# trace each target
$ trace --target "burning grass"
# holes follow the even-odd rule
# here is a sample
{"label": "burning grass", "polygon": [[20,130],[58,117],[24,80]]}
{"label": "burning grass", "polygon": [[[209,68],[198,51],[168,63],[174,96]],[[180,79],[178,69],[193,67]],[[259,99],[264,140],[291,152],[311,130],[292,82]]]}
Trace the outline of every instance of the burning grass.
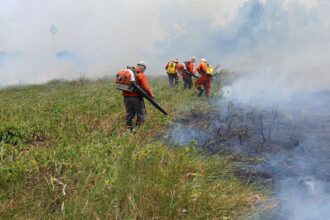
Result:
{"label": "burning grass", "polygon": [[[4,219],[14,218],[19,219],[57,219],[61,218],[76,219],[115,219],[148,218],[172,219],[185,218],[211,218],[236,219],[248,212],[262,197],[249,185],[234,176],[235,169],[231,160],[221,156],[206,157],[194,148],[185,147],[173,148],[159,139],[160,133],[165,132],[172,118],[163,116],[149,105],[147,120],[144,126],[131,133],[125,131],[122,120],[124,113],[120,92],[116,92],[112,83],[106,80],[93,82],[88,81],[69,83],[56,81],[42,86],[30,86],[0,91],[0,115],[1,119],[0,130],[1,147],[0,152],[0,216]],[[151,83],[158,100],[175,118],[190,110],[199,115],[203,110],[197,110],[207,100],[199,100],[190,92],[179,89],[169,91],[163,79],[154,79]]]}
{"label": "burning grass", "polygon": [[[234,103],[224,98],[211,101],[209,106],[197,114],[193,112],[185,117],[176,121],[172,125],[167,137],[171,144],[185,145],[192,140],[209,155],[219,154],[228,155],[237,165],[236,175],[243,181],[268,189],[273,192],[274,199],[268,201],[260,206],[258,210],[251,215],[252,219],[322,219],[328,215],[330,180],[328,173],[330,162],[329,139],[330,141],[329,112],[323,107],[328,105],[330,98],[330,93],[326,91],[310,95],[313,99],[309,100],[305,95],[297,96],[293,101],[274,108],[261,108]],[[302,207],[307,210],[301,213]]]}

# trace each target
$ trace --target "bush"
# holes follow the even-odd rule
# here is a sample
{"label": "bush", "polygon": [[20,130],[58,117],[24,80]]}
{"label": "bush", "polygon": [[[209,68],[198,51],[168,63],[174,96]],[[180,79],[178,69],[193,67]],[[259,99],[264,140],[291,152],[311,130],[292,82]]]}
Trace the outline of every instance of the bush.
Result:
{"label": "bush", "polygon": [[9,126],[0,131],[0,142],[2,142],[6,144],[17,145],[17,144],[26,142],[28,139],[26,131],[22,128],[17,126]]}

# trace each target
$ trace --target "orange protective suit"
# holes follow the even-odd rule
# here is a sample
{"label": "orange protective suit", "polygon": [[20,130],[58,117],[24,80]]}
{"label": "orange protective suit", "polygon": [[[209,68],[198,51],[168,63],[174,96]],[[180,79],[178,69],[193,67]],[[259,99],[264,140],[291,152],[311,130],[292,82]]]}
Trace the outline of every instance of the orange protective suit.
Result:
{"label": "orange protective suit", "polygon": [[[123,91],[122,95],[124,96],[124,103],[126,111],[125,120],[127,126],[131,131],[133,128],[133,120],[136,115],[136,126],[140,125],[144,122],[145,116],[145,107],[144,103],[143,98],[140,94],[134,91],[132,92],[127,91]],[[154,98],[154,94],[151,91],[148,84],[147,79],[144,73],[137,67],[136,69],[135,82],[138,85],[151,97]]]}
{"label": "orange protective suit", "polygon": [[185,63],[187,71],[191,73],[192,75],[196,74],[194,72],[194,63],[190,61],[186,61]]}
{"label": "orange protective suit", "polygon": [[197,72],[201,75],[199,79],[195,82],[195,87],[201,91],[203,86],[207,96],[210,96],[211,82],[211,75],[206,74],[206,64],[205,62],[201,62],[201,64],[200,62],[196,68]]}
{"label": "orange protective suit", "polygon": [[[150,89],[147,79],[144,73],[139,70],[141,69],[137,68],[136,67],[137,74],[136,72],[135,80],[136,84],[140,86],[149,96],[153,98],[154,96],[154,95]],[[140,94],[134,91],[133,92],[123,91],[122,95],[125,96],[133,97],[137,97],[141,95]]]}

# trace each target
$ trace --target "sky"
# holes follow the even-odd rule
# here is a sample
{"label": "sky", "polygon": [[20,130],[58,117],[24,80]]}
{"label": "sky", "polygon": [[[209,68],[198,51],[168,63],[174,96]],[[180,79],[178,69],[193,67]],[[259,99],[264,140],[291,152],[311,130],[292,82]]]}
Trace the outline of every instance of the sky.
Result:
{"label": "sky", "polygon": [[[169,59],[178,58],[182,61],[192,56],[199,58],[204,57],[215,63],[233,57],[241,53],[228,53],[232,48],[218,46],[223,44],[228,41],[231,30],[228,26],[240,25],[241,15],[253,0],[181,0],[177,1],[171,0],[122,0],[82,0],[78,1],[72,0],[0,0],[0,84],[37,83],[42,83],[55,78],[71,79],[83,74],[88,77],[95,78],[113,74],[127,65],[133,65],[139,60],[143,59],[148,65],[149,74],[162,74],[163,67]],[[307,10],[312,10],[319,5],[318,0],[284,0],[279,3],[284,10],[291,9],[293,4],[297,4]],[[58,31],[53,36],[50,32],[50,25],[55,25]],[[261,5],[274,1],[260,0]],[[218,47],[220,51],[211,48]]]}

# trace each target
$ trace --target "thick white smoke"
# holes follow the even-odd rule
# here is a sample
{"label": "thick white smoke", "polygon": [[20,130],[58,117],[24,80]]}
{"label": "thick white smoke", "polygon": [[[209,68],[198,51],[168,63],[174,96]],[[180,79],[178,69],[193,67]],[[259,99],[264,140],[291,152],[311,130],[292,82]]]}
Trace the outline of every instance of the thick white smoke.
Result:
{"label": "thick white smoke", "polygon": [[[279,153],[273,153],[265,160],[267,165],[263,171],[268,172],[267,167],[277,167],[273,164],[289,164],[289,168],[276,169],[273,173],[279,177],[274,180],[276,187],[276,194],[281,204],[281,211],[276,219],[328,219],[330,198],[329,191],[330,186],[327,172],[330,159],[329,148],[329,114],[330,104],[329,100],[330,80],[329,68],[330,52],[330,16],[328,12],[330,8],[330,3],[324,0],[316,1],[306,1],[304,5],[299,1],[286,1],[268,0],[264,1],[253,0],[245,2],[238,10],[236,14],[231,20],[224,24],[216,25],[210,17],[199,18],[190,23],[181,23],[180,28],[173,27],[174,32],[179,33],[168,41],[162,42],[158,45],[162,52],[162,57],[170,57],[172,53],[167,49],[171,49],[178,52],[180,58],[186,56],[187,52],[199,56],[205,56],[214,64],[219,63],[226,67],[234,68],[239,78],[223,89],[224,98],[228,98],[233,103],[244,108],[256,107],[266,112],[270,112],[275,109],[285,116],[284,122],[291,125],[277,128],[279,135],[277,140],[282,140],[287,138],[284,134],[294,137],[295,133],[304,137],[299,139],[294,150],[289,150],[284,145]],[[185,5],[179,5],[175,12],[179,15],[167,26],[170,30],[172,24],[179,23],[187,17],[179,13]],[[194,131],[190,133],[198,140],[205,138],[203,131],[198,134]],[[291,169],[298,174],[289,177],[284,173]],[[220,109],[226,109],[222,98]],[[190,138],[186,132],[182,132],[182,136]],[[180,138],[178,142],[185,141],[185,138]]]}
{"label": "thick white smoke", "polygon": [[[219,62],[229,54],[221,48],[214,48],[223,37],[233,31],[228,29],[232,22],[240,18],[239,8],[244,6],[248,0],[237,0],[233,1],[215,0],[200,1],[196,0],[183,0],[179,1],[169,0],[154,1],[150,0],[136,1],[132,0],[118,1],[98,1],[84,0],[79,2],[71,0],[49,1],[45,2],[40,0],[25,1],[19,0],[1,0],[0,5],[0,27],[2,31],[0,38],[0,75],[3,82],[13,84],[20,82],[25,83],[37,83],[46,81],[53,78],[68,78],[77,77],[79,73],[83,73],[90,77],[98,77],[115,72],[127,64],[133,64],[140,59],[145,59],[149,65],[149,70],[153,73],[160,73],[166,60],[175,57],[186,59],[193,55],[201,57],[207,56],[212,62]],[[55,25],[59,31],[55,35],[56,51],[61,54],[56,57],[51,34],[49,30],[51,25]],[[317,0],[299,0],[307,8],[315,7]],[[287,0],[282,3],[283,7],[290,8],[291,0]]]}
{"label": "thick white smoke", "polygon": [[[11,84],[19,81],[27,83],[37,83],[54,78],[68,78],[77,77],[79,72],[83,72],[89,77],[106,75],[128,64],[135,64],[138,59],[142,59],[143,51],[153,52],[155,39],[161,39],[163,34],[159,22],[159,8],[162,4],[152,0],[138,1],[131,0],[121,1],[114,0],[110,1],[103,0],[99,1],[84,0],[79,2],[71,0],[50,1],[34,0],[30,1],[14,0],[0,0],[0,26],[1,30],[0,41],[0,73],[1,79]],[[59,31],[55,34],[55,40],[58,57],[55,54],[52,36],[49,29],[51,25],[55,25]]]}
{"label": "thick white smoke", "polygon": [[[197,19],[205,17],[211,17],[213,25],[226,23],[233,16],[235,11],[244,0],[237,0],[229,2],[212,0],[201,2],[196,0],[192,1],[182,0],[184,1],[164,0],[159,1],[147,0],[140,1],[130,0],[119,1],[115,0],[108,1],[104,0],[97,1],[85,0],[80,1],[68,0],[51,1],[33,0],[29,1],[17,0],[0,0],[0,75],[3,82],[13,84],[20,82],[25,83],[37,83],[44,82],[53,78],[68,78],[77,77],[79,73],[84,73],[88,77],[97,77],[114,72],[128,64],[133,65],[140,59],[144,59],[149,65],[149,71],[154,73],[163,68],[162,52],[170,51],[174,57],[178,51],[168,48],[159,48],[157,44],[170,43],[179,34],[183,24],[193,22]],[[52,36],[49,29],[51,25],[55,25],[58,31],[55,35],[57,57],[55,54]],[[171,23],[176,16],[186,16],[185,21]],[[175,11],[178,5],[183,5],[182,11]],[[187,50],[186,57],[192,56]],[[172,28],[167,28],[169,23]],[[174,25],[175,31],[171,30]]]}
{"label": "thick white smoke", "polygon": [[[230,57],[231,59],[236,61],[235,65],[230,65],[237,68],[239,74],[243,70],[242,77],[231,86],[224,89],[225,94],[234,97],[243,103],[270,104],[288,102],[298,93],[314,92],[322,90],[326,90],[330,88],[329,62],[330,56],[330,45],[328,40],[330,36],[330,18],[327,12],[330,7],[328,3],[324,1],[309,9],[304,8],[297,4],[292,4],[283,8],[277,1],[268,1],[264,4],[257,1],[252,1],[241,10],[243,15],[242,18],[238,16],[229,29],[234,27],[234,32],[240,32],[244,36],[239,36],[234,43],[239,44],[239,48],[229,48],[234,51]],[[231,36],[237,37],[237,33],[233,34],[231,32]],[[231,63],[230,59],[226,59],[226,62]]]}
{"label": "thick white smoke", "polygon": [[[274,174],[278,176],[274,181],[277,188],[275,193],[281,203],[281,211],[275,219],[328,219],[330,214],[329,209],[330,196],[328,191],[330,186],[327,174],[329,159],[329,121],[330,98],[329,94],[330,86],[329,64],[330,56],[330,18],[329,14],[330,4],[324,1],[312,4],[307,9],[296,2],[282,4],[274,0],[262,1],[250,1],[241,8],[238,15],[222,31],[222,39],[216,42],[221,46],[217,47],[226,52],[223,60],[235,68],[239,77],[233,84],[223,88],[224,96],[235,103],[239,103],[246,107],[256,106],[263,110],[268,111],[274,108],[286,116],[286,121],[294,126],[298,134],[303,136],[295,150],[286,150],[284,145],[281,153],[273,155],[265,164],[289,164],[289,168],[277,169]],[[284,173],[291,169],[296,171],[297,175],[288,177]],[[292,128],[282,127],[277,130],[291,134]],[[231,61],[235,60],[234,66]],[[266,166],[265,172],[269,171]],[[225,39],[226,44],[222,44]]]}

